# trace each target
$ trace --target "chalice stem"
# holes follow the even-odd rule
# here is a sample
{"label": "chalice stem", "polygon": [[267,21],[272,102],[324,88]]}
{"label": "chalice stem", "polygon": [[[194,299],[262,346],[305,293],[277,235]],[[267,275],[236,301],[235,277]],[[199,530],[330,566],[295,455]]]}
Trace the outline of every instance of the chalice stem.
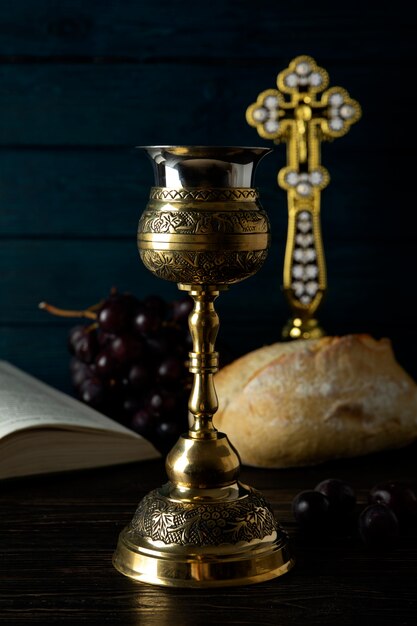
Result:
{"label": "chalice stem", "polygon": [[194,376],[193,384],[189,401],[189,409],[194,417],[194,422],[189,431],[191,437],[197,439],[211,439],[216,437],[216,430],[213,425],[213,416],[218,408],[218,401],[214,383],[214,375],[218,369],[219,356],[215,349],[215,343],[219,327],[219,318],[213,304],[219,293],[219,288],[214,286],[203,286],[184,286],[194,300],[194,308],[189,317],[189,326],[193,344],[193,351],[189,353],[190,362],[189,369]]}

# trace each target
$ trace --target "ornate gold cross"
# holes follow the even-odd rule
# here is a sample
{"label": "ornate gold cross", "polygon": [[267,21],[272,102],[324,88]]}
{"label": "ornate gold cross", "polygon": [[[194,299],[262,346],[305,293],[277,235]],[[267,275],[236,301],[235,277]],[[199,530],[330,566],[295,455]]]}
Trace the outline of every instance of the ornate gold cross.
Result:
{"label": "ornate gold cross", "polygon": [[269,89],[259,94],[256,102],[248,107],[246,114],[247,123],[256,128],[260,136],[278,143],[287,142],[287,165],[278,172],[278,185],[288,192],[288,231],[284,265],[283,288],[294,314],[283,330],[283,338],[316,338],[324,334],[314,315],[322,300],[327,286],[320,220],[320,194],[330,181],[329,173],[321,164],[321,142],[344,136],[361,115],[360,105],[350,97],[346,90],[336,86],[327,89],[329,82],[328,72],[316,64],[311,56],[301,55],[292,60],[288,68],[279,73],[277,79],[278,89]]}

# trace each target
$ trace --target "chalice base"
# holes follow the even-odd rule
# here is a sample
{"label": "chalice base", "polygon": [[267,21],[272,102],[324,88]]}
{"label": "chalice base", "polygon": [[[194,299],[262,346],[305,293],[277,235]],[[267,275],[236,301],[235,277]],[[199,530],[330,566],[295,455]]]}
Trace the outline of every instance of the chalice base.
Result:
{"label": "chalice base", "polygon": [[214,497],[213,491],[202,490],[201,499],[194,496],[191,501],[171,496],[177,490],[170,482],[161,488],[150,492],[140,503],[132,522],[121,532],[113,560],[114,567],[121,573],[134,580],[160,586],[205,588],[254,584],[272,579],[288,572],[294,564],[289,548],[287,536],[277,523],[269,506],[260,493],[237,482],[236,489],[218,490]]}
{"label": "chalice base", "polygon": [[282,331],[282,337],[284,340],[307,339],[318,339],[322,337],[326,334],[315,318],[302,319],[301,317],[294,316],[288,320]]}

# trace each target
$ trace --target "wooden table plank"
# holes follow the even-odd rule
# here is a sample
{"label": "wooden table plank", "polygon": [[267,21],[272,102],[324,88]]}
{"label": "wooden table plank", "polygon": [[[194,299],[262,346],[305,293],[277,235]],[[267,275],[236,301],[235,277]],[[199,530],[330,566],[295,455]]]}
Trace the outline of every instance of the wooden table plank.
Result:
{"label": "wooden table plank", "polygon": [[[160,0],[156,11],[154,3],[147,1],[124,0],[123,6],[116,2],[97,0],[52,3],[47,0],[21,0],[17,3],[1,3],[0,12],[2,47],[1,54],[13,56],[35,55],[48,58],[60,55],[77,55],[81,58],[117,57],[130,60],[149,60],[162,57],[170,59],[194,56],[198,36],[198,55],[214,58],[274,58],[285,62],[300,52],[316,50],[325,60],[336,60],[339,65],[347,60],[369,58],[389,62],[414,53],[413,40],[415,20],[406,2],[380,3],[371,11],[364,11],[361,5],[347,5],[342,12],[334,2],[315,6],[306,0],[298,0],[296,11],[291,3],[278,5],[274,0],[259,0],[256,5],[237,0],[231,5],[218,0],[196,6],[192,0],[182,0],[180,11],[168,0]],[[396,40],[394,45],[389,45],[392,38]]]}
{"label": "wooden table plank", "polygon": [[412,446],[404,451],[394,451],[362,458],[329,463],[320,467],[283,470],[243,469],[242,480],[262,490],[292,537],[297,564],[291,573],[281,578],[258,585],[228,589],[200,590],[166,589],[133,583],[112,570],[111,557],[119,530],[130,520],[138,500],[150,489],[165,481],[162,461],[59,475],[28,478],[0,483],[1,518],[0,523],[1,551],[0,623],[10,626],[52,624],[183,624],[187,626],[217,622],[224,624],[281,624],[344,625],[356,623],[414,624],[417,606],[415,582],[417,558],[417,538],[415,530],[392,551],[374,553],[365,548],[354,534],[347,538],[322,536],[309,541],[297,532],[290,511],[290,504],[297,491],[314,486],[319,480],[331,476],[349,480],[359,493],[359,510],[366,500],[367,490],[376,482],[389,478],[410,481],[417,486],[416,447]]}
{"label": "wooden table plank", "polygon": [[[255,130],[246,123],[244,112],[262,90],[275,87],[277,73],[285,67],[274,59],[272,63],[249,66],[243,59],[231,68],[226,63],[205,61],[170,64],[162,61],[151,64],[73,64],[69,63],[0,65],[0,145],[13,146],[43,145],[48,146],[78,145],[115,146],[184,144],[213,145],[252,145],[259,140]],[[367,64],[351,63],[331,73],[332,85],[342,84],[360,102],[366,114],[359,125],[343,138],[343,145],[359,148],[361,141],[374,147],[389,146],[400,149],[406,145],[396,124],[385,124],[386,110],[377,96],[386,79],[387,67],[383,65],[370,68]],[[406,81],[415,63],[406,57],[395,70],[397,82]]]}

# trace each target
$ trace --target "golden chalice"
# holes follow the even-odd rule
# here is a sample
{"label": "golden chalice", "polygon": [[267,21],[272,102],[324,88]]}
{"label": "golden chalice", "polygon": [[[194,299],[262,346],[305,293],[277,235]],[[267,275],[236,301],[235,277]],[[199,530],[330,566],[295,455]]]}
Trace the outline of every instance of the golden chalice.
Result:
{"label": "golden chalice", "polygon": [[159,277],[174,281],[194,298],[194,308],[188,319],[193,342],[193,351],[189,353],[190,371],[195,375],[188,408],[195,421],[187,433],[183,434],[167,456],[166,466],[169,482],[148,494],[140,503],[131,523],[121,532],[113,563],[120,572],[136,580],[159,585],[194,587],[237,585],[265,581],[287,572],[293,565],[286,535],[276,521],[269,505],[260,493],[238,482],[241,460],[226,435],[217,431],[212,422],[218,405],[213,379],[218,367],[218,353],[214,351],[219,320],[213,304],[217,296],[231,284],[249,277],[257,272],[265,260],[270,239],[268,218],[259,203],[257,190],[251,186],[258,161],[271,150],[263,148],[180,146],[155,146],[144,148],[152,161],[157,185],[151,189],[150,200],[139,222],[138,247],[145,266]]}

